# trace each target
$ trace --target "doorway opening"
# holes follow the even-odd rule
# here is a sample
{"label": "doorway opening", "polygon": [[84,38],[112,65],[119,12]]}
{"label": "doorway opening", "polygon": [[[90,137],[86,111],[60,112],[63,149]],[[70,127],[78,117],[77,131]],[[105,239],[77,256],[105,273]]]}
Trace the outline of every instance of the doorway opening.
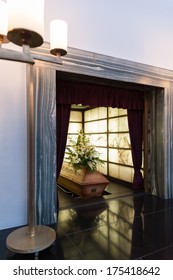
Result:
{"label": "doorway opening", "polygon": [[[100,106],[100,104],[95,103],[95,107],[91,103],[89,107],[85,102],[83,107],[80,99],[74,99],[76,104],[80,104],[80,106],[71,102],[70,105],[71,109],[68,136],[73,136],[75,137],[78,131],[75,127],[81,127],[90,138],[92,142],[97,143],[97,149],[102,153],[102,157],[106,164],[101,172],[110,178],[112,182],[124,184],[129,187],[131,186],[133,181],[132,176],[134,165],[132,161],[131,150],[131,144],[129,138],[129,134],[127,122],[127,110],[129,107],[118,105],[118,108],[109,106]],[[130,107],[133,104],[137,103],[134,96],[137,92],[137,99],[143,99],[143,106],[144,104],[145,92],[151,91],[150,87],[133,84],[101,79],[99,78],[76,74],[57,72],[57,85],[63,81],[65,85],[69,82],[80,84],[82,86],[79,93],[80,97],[86,93],[85,89],[83,92],[83,84],[88,85],[93,85],[94,89],[98,86],[103,88],[108,87],[112,89],[121,89],[118,100],[123,99],[124,95],[123,94],[127,92],[132,94],[130,100]],[[142,157],[142,161],[140,169],[140,173],[144,176],[144,155],[143,157],[144,150],[141,151]],[[122,123],[117,125],[121,130],[112,130],[111,123]],[[71,87],[68,94],[69,94],[68,98],[74,97],[74,89]],[[95,98],[94,90],[90,98]],[[143,123],[141,123],[141,128],[143,131]],[[59,93],[59,87],[57,90],[57,96]],[[144,108],[141,107],[143,115]],[[95,119],[92,119],[95,113]],[[117,158],[117,160],[112,160],[113,158]],[[96,129],[91,126],[95,125]],[[98,130],[100,126],[102,130]],[[67,93],[64,90],[64,95]],[[143,140],[142,145],[144,146]],[[64,154],[62,159],[63,161]],[[67,144],[68,146],[68,139]]]}

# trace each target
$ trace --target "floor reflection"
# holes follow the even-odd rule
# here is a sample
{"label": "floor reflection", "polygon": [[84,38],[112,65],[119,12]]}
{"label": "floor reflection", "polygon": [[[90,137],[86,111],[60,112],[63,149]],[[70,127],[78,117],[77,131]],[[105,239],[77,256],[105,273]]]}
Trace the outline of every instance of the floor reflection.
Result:
{"label": "floor reflection", "polygon": [[[101,208],[101,204],[95,206],[98,213],[91,210],[89,205],[82,208],[74,209],[74,208],[65,210],[60,212],[58,227],[62,234],[67,237],[70,242],[71,246],[75,247],[79,255],[84,259],[152,259],[153,256],[163,259],[165,258],[165,250],[169,250],[169,259],[170,255],[171,246],[173,246],[173,227],[171,222],[173,213],[173,200],[164,200],[145,194],[134,194],[114,199],[106,200],[105,208]],[[163,254],[159,254],[162,250]],[[66,253],[64,258],[67,258]]]}
{"label": "floor reflection", "polygon": [[135,196],[133,197],[134,213],[134,217],[132,227],[132,238],[131,255],[130,259],[135,259],[144,254],[143,249],[144,251],[144,222],[142,212],[144,205],[144,196]]}
{"label": "floor reflection", "polygon": [[124,195],[119,191],[120,197],[115,197],[111,196],[106,198],[92,199],[75,204],[73,202],[68,206],[60,208],[58,215],[58,222],[54,227],[57,233],[56,242],[47,249],[42,251],[37,254],[28,254],[24,255],[12,253],[7,250],[5,242],[7,235],[14,229],[0,230],[0,259],[16,260],[25,259],[37,259],[80,260],[120,260],[143,259],[173,259],[173,199],[169,200],[163,200],[148,194],[140,193],[134,193],[124,192]]}

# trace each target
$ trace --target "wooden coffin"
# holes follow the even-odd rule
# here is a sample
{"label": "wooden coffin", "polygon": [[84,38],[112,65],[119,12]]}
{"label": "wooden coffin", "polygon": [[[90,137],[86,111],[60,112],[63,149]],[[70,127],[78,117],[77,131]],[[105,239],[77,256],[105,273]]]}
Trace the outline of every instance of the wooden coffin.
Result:
{"label": "wooden coffin", "polygon": [[61,171],[60,175],[58,179],[58,184],[63,187],[80,196],[86,198],[100,196],[103,194],[104,190],[108,184],[109,182],[105,176],[99,172],[98,171],[92,172],[90,172],[85,169],[81,169],[77,171],[73,171],[75,170],[66,162],[64,162]]}

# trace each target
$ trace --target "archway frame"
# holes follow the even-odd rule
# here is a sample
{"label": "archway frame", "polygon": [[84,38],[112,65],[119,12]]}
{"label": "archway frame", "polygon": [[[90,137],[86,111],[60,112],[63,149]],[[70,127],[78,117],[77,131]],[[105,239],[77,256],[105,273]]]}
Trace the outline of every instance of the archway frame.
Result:
{"label": "archway frame", "polygon": [[[43,76],[39,70],[52,73],[45,76],[44,83],[50,82],[49,93],[54,95],[56,91],[56,72],[58,72],[61,78],[78,79],[80,74],[80,79],[92,79],[92,82],[96,82],[102,84],[116,85],[124,87],[129,87],[133,89],[140,89],[145,92],[144,128],[144,155],[145,191],[166,199],[173,197],[173,177],[171,170],[173,163],[173,144],[172,146],[173,132],[173,71],[117,58],[107,56],[72,48],[68,48],[68,52],[67,56],[63,58],[63,65],[58,65],[55,58],[49,54],[49,43],[44,43],[41,47],[33,50],[32,55],[35,60],[34,73],[35,77],[34,81],[36,89]],[[46,223],[51,223],[53,219],[44,217],[40,219]],[[36,98],[35,108],[38,112],[41,106]],[[43,196],[42,207],[45,203],[46,195]],[[39,119],[37,117],[35,120],[37,128]],[[40,164],[40,159],[36,158],[38,165]],[[41,174],[35,180],[39,182]],[[37,137],[39,137],[39,131],[37,131]],[[53,175],[55,170],[51,170]],[[56,205],[53,206],[55,211]],[[44,174],[44,167],[42,171]],[[53,194],[56,192],[52,190]]]}

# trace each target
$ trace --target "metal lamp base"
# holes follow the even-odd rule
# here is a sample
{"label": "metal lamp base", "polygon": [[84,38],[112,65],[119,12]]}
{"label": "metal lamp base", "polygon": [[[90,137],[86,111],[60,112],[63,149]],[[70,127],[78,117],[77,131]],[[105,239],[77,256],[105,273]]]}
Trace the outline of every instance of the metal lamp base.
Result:
{"label": "metal lamp base", "polygon": [[47,226],[40,225],[36,225],[38,226],[35,226],[35,234],[31,235],[30,233],[29,235],[29,226],[26,226],[18,229],[9,234],[6,240],[6,244],[8,249],[14,252],[19,253],[27,254],[28,253],[35,253],[43,250],[47,248],[52,245],[56,238],[56,235],[55,230]]}
{"label": "metal lamp base", "polygon": [[9,31],[8,32],[7,36],[9,40],[10,41],[19,46],[25,45],[29,45],[31,49],[39,46],[43,44],[43,39],[41,35],[34,31],[22,28],[16,28]]}

